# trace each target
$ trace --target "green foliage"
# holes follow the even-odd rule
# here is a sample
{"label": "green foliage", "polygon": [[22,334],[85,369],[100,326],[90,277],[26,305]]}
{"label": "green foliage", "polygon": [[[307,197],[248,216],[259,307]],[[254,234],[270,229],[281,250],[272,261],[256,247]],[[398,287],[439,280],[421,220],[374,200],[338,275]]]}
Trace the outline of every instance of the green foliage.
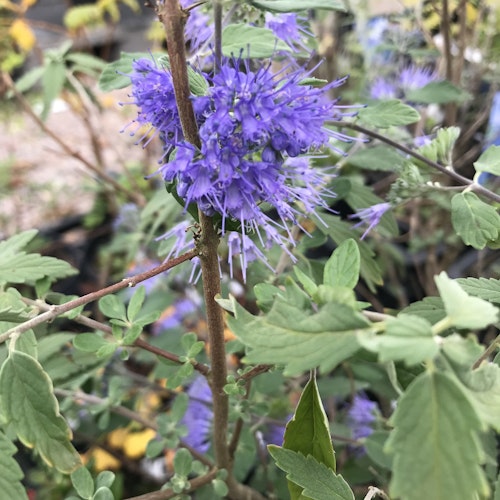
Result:
{"label": "green foliage", "polygon": [[64,261],[51,257],[42,256],[36,253],[27,253],[21,249],[25,247],[37,234],[37,230],[30,230],[15,235],[6,240],[0,242],[0,283],[24,283],[33,284],[38,280],[49,277],[51,281],[61,278],[77,274],[77,270]]}
{"label": "green foliage", "polygon": [[240,56],[244,58],[265,58],[270,57],[277,51],[281,51],[290,52],[291,50],[289,46],[275,36],[272,31],[266,28],[251,26],[243,24],[232,24],[225,27],[222,33],[222,53],[228,57],[232,56],[236,57]]}
{"label": "green foliage", "polygon": [[482,249],[494,242],[498,239],[500,232],[500,216],[494,207],[480,200],[478,196],[474,193],[469,191],[456,194],[452,199],[452,224],[457,234],[461,237],[465,244],[472,246],[477,249]]}
{"label": "green foliage", "polygon": [[445,81],[431,82],[421,88],[413,89],[409,90],[405,98],[410,102],[417,104],[444,104],[464,101],[472,97],[468,93],[452,84],[451,82],[444,80]]}
{"label": "green foliage", "polygon": [[491,146],[483,152],[477,161],[473,164],[477,173],[486,172],[499,176],[500,176],[500,146]]}
{"label": "green foliage", "polygon": [[383,145],[377,145],[357,150],[352,154],[350,154],[347,160],[350,165],[367,170],[372,170],[392,172],[399,171],[404,161],[404,157],[393,149]]}
{"label": "green foliage", "polygon": [[328,285],[333,287],[338,286],[346,287],[352,289],[356,286],[359,278],[360,266],[360,254],[358,246],[354,239],[348,239],[341,243],[338,248],[334,251],[332,255],[325,265],[323,281],[325,285]]}
{"label": "green foliage", "polygon": [[344,2],[341,0],[303,0],[299,3],[293,0],[250,0],[251,4],[260,9],[273,12],[278,12],[282,13],[287,12],[298,12],[311,9],[322,9],[338,11],[347,11]]}
{"label": "green foliage", "polygon": [[460,134],[460,127],[449,127],[447,128],[440,128],[437,132],[436,136],[430,143],[419,148],[418,152],[430,160],[435,162],[439,162],[446,165],[452,165],[452,154],[454,146]]}
{"label": "green foliage", "polygon": [[13,443],[0,431],[0,487],[3,495],[7,498],[19,500],[29,500],[25,489],[20,482],[23,477],[23,473],[17,462],[13,459],[13,455],[17,452],[17,449]]}
{"label": "green foliage", "polygon": [[363,124],[378,128],[388,128],[393,126],[406,125],[416,122],[420,119],[420,115],[415,109],[410,106],[405,104],[398,100],[391,100],[378,102],[359,111],[358,118]]}
{"label": "green foliage", "polygon": [[484,278],[460,278],[455,280],[460,284],[461,288],[469,294],[494,303],[500,305],[500,280],[492,278],[488,279]]}
{"label": "green foliage", "polygon": [[285,366],[284,375],[292,375],[319,366],[324,373],[332,369],[359,349],[356,333],[362,330],[369,330],[373,327],[363,316],[344,304],[332,303],[325,304],[316,312],[301,310],[278,295],[270,312],[264,316],[253,316],[237,303],[233,297],[231,301],[231,309],[234,313],[234,317],[228,319],[229,326],[234,333],[249,349],[245,359],[249,363],[271,363]]}
{"label": "green foliage", "polygon": [[479,436],[482,424],[469,399],[459,385],[447,374],[434,371],[426,371],[412,382],[400,400],[391,420],[395,427],[387,443],[387,450],[394,454],[393,467],[393,475],[390,486],[391,495],[409,500],[446,500],[450,498],[471,498],[488,495],[488,485],[480,465],[483,459]]}
{"label": "green foliage", "polygon": [[354,500],[354,494],[345,481],[340,475],[336,475],[333,470],[320,462],[310,455],[306,457],[302,453],[271,445],[267,448],[275,460],[278,467],[286,472],[289,480],[303,488],[303,497],[292,495],[290,499],[295,500],[299,498],[309,498],[315,500]]}
{"label": "green foliage", "polygon": [[2,414],[6,421],[14,426],[18,437],[22,443],[29,447],[34,447],[47,464],[64,473],[70,473],[81,464],[80,457],[71,443],[71,431],[66,422],[60,414],[58,404],[53,392],[52,382],[37,360],[21,352],[11,351],[7,360],[3,363],[0,373],[0,397]]}
{"label": "green foliage", "polygon": [[443,302],[450,324],[458,328],[481,329],[497,321],[499,317],[499,309],[488,302],[477,297],[471,297],[463,290],[457,282],[450,279],[443,271],[439,276],[435,277],[435,281]]}

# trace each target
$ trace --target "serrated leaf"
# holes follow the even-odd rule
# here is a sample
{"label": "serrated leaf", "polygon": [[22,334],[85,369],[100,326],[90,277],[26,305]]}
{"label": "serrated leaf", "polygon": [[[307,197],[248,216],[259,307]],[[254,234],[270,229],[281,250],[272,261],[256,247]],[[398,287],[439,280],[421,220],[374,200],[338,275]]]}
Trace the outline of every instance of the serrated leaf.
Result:
{"label": "serrated leaf", "polygon": [[53,393],[52,382],[40,364],[33,358],[23,353],[13,351],[2,367],[0,373],[0,390],[1,410],[6,421],[13,425],[21,442],[29,447],[34,447],[47,464],[64,473],[70,473],[81,465],[81,459],[71,443],[71,430],[60,414],[58,403]]}
{"label": "serrated leaf", "polygon": [[477,249],[483,249],[489,242],[493,242],[499,237],[500,231],[500,216],[494,207],[484,202],[473,192],[465,192],[455,194],[452,199],[451,206],[452,225],[457,234],[461,237],[465,244],[469,245]]}
{"label": "serrated leaf", "polygon": [[4,498],[20,500],[29,500],[25,489],[21,482],[24,476],[20,467],[13,456],[17,451],[16,446],[0,431],[0,490]]}
{"label": "serrated leaf", "polygon": [[460,278],[455,280],[460,284],[461,288],[469,294],[500,305],[500,280],[492,278],[489,279],[480,277],[482,278]]}
{"label": "serrated leaf", "polygon": [[476,172],[487,172],[495,175],[500,176],[500,146],[492,145],[483,152],[477,161],[473,163],[475,168]]}
{"label": "serrated leaf", "polygon": [[[315,500],[354,500],[354,494],[342,476],[335,474],[332,469],[319,462],[311,456],[306,457],[300,453],[273,445],[269,445],[268,448],[278,467],[286,472],[289,480],[303,488],[303,494],[308,498]],[[299,497],[292,497],[293,500]]]}
{"label": "serrated leaf", "polygon": [[450,82],[445,80],[446,81],[431,82],[423,87],[411,90],[406,93],[405,99],[410,102],[417,104],[444,104],[454,102],[461,102],[471,97],[468,93],[458,88]]}
{"label": "serrated leaf", "polygon": [[[363,241],[356,240],[360,253],[361,260],[360,265],[360,272],[361,276],[365,281],[369,289],[373,292],[376,290],[375,285],[383,285],[383,281],[380,269],[374,258],[375,255],[367,243]],[[317,219],[313,218],[320,232],[331,237],[334,242],[339,245],[344,241],[353,237],[352,225],[344,221],[337,217],[327,214],[321,214],[321,219],[326,225],[326,226]]]}
{"label": "serrated leaf", "polygon": [[84,466],[77,469],[71,473],[71,480],[74,487],[77,492],[82,498],[87,499],[91,499],[93,495],[94,491],[94,482],[91,474],[88,469]]}
{"label": "serrated leaf", "polygon": [[368,147],[358,150],[348,157],[347,161],[350,165],[367,170],[387,171],[394,172],[398,171],[404,162],[404,157],[392,148],[387,146],[379,145],[378,146]]}
{"label": "serrated leaf", "polygon": [[380,362],[393,361],[403,361],[408,365],[414,365],[426,360],[431,360],[439,353],[439,347],[434,338],[431,325],[428,321],[417,316],[405,314],[401,314],[396,318],[392,318],[388,319],[385,333],[380,335],[366,334],[359,334],[358,339],[362,346],[378,353]]}
{"label": "serrated leaf", "polygon": [[222,36],[222,52],[225,57],[234,57],[253,58],[267,58],[272,56],[277,52],[290,52],[291,48],[284,42],[278,39],[270,29],[252,26],[245,24],[230,24],[223,29]]}
{"label": "serrated leaf", "polygon": [[478,434],[482,425],[471,403],[463,391],[451,377],[446,374],[434,371],[423,373],[413,381],[399,401],[391,422],[395,427],[386,445],[386,450],[394,454],[393,467],[393,475],[390,485],[390,494],[394,497],[400,497],[406,500],[448,500],[452,498],[475,498],[488,495],[488,485],[481,466],[483,456]]}
{"label": "serrated leaf", "polygon": [[334,287],[339,286],[354,289],[359,279],[360,265],[360,254],[359,249],[356,243],[353,239],[347,239],[340,244],[334,251],[325,265],[323,277],[323,284]]}
{"label": "serrated leaf", "polygon": [[450,321],[454,326],[459,328],[480,329],[485,327],[497,321],[499,316],[499,310],[489,302],[476,297],[469,296],[460,286],[456,281],[450,279],[444,271],[434,278],[444,304],[447,315]]}
{"label": "serrated leaf", "polygon": [[228,325],[235,334],[249,349],[245,359],[249,363],[264,363],[285,365],[284,375],[293,375],[319,366],[322,371],[329,371],[356,352],[359,347],[356,337],[358,331],[372,329],[371,324],[360,314],[342,304],[326,304],[315,313],[302,311],[278,297],[269,313],[264,316],[252,316],[232,298],[235,316],[228,318]]}
{"label": "serrated leaf", "polygon": [[449,127],[445,128],[440,128],[437,132],[436,137],[431,142],[420,147],[417,151],[428,159],[448,165],[452,165],[452,152],[455,144],[461,132],[460,127]]}
{"label": "serrated leaf", "polygon": [[442,299],[439,297],[424,297],[424,299],[420,301],[411,304],[402,310],[402,313],[416,315],[421,317],[434,324],[443,319],[446,315]]}
{"label": "serrated leaf", "polygon": [[392,126],[399,126],[414,123],[420,119],[420,114],[413,108],[403,103],[399,100],[391,100],[387,101],[382,101],[358,111],[358,119],[365,124],[378,128],[388,128]]}
{"label": "serrated leaf", "polygon": [[347,10],[343,0],[302,0],[298,2],[295,0],[250,0],[251,4],[260,9],[273,12],[298,12],[311,9],[320,9],[340,11],[346,12]]}

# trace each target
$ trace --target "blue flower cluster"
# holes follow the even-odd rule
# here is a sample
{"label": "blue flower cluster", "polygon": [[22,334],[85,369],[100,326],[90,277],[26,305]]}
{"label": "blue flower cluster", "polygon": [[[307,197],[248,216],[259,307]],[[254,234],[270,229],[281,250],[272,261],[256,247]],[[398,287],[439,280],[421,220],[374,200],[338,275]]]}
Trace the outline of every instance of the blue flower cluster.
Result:
{"label": "blue flower cluster", "polygon": [[[346,81],[342,79],[320,88],[306,84],[310,73],[290,66],[274,74],[269,65],[253,70],[239,59],[226,60],[216,75],[210,79],[206,95],[191,97],[202,143],[201,150],[184,140],[176,105],[170,71],[149,59],[134,61],[132,79],[134,103],[139,107],[137,122],[141,125],[150,123],[165,142],[165,155],[170,161],[161,165],[160,170],[166,182],[175,184],[177,192],[187,206],[193,202],[207,215],[221,214],[222,220],[222,234],[226,232],[227,220],[238,222],[243,237],[247,234],[256,234],[262,248],[276,243],[287,249],[291,239],[289,224],[297,225],[299,217],[303,212],[311,212],[320,207],[329,208],[324,197],[332,194],[325,190],[328,173],[309,166],[309,158],[300,155],[316,151],[329,143],[330,138],[349,140],[344,136],[325,127],[326,120],[338,120],[344,116],[336,102],[328,97],[328,92]],[[278,217],[267,215],[272,207]],[[242,247],[249,246],[248,241],[242,241]]]}

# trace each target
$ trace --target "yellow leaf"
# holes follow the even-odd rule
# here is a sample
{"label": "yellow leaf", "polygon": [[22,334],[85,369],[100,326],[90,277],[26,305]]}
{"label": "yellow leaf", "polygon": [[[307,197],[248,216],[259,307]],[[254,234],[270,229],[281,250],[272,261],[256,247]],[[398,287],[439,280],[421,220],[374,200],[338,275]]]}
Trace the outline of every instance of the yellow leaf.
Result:
{"label": "yellow leaf", "polygon": [[28,52],[32,50],[36,42],[36,38],[31,28],[28,23],[21,19],[16,19],[12,24],[9,30],[9,34],[19,48],[24,52]]}
{"label": "yellow leaf", "polygon": [[93,466],[95,471],[99,472],[104,470],[119,469],[121,462],[109,453],[101,448],[96,447],[88,451],[83,457],[84,464],[91,460],[93,461]]}
{"label": "yellow leaf", "polygon": [[108,444],[112,447],[116,449],[122,449],[124,441],[129,432],[127,428],[118,428],[108,434],[107,438]]}
{"label": "yellow leaf", "polygon": [[131,433],[127,435],[123,443],[123,449],[126,456],[132,459],[140,458],[144,456],[148,442],[156,436],[156,432],[151,429],[146,429],[140,432]]}

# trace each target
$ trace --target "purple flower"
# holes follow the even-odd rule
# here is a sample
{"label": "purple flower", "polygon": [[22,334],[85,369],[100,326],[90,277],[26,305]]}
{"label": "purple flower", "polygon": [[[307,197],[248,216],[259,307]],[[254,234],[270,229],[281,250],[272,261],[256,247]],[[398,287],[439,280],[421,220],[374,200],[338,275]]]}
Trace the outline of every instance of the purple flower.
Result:
{"label": "purple flower", "polygon": [[190,294],[190,295],[182,297],[174,301],[172,305],[166,309],[158,321],[154,324],[153,331],[154,334],[159,334],[169,329],[175,328],[181,325],[187,316],[199,310],[201,300],[198,295]]}
{"label": "purple flower", "polygon": [[[328,145],[331,138],[345,141],[351,139],[324,126],[327,120],[340,119],[344,116],[337,104],[328,97],[329,90],[342,84],[346,79],[335,81],[321,89],[300,83],[311,74],[300,69],[289,72],[291,65],[274,74],[268,65],[252,71],[248,62],[238,60],[225,60],[217,75],[212,78],[206,96],[191,96],[202,145],[200,151],[183,139],[173,93],[171,77],[166,69],[159,69],[149,61],[141,60],[134,63],[134,72],[131,76],[136,102],[140,109],[137,122],[151,122],[166,143],[166,153],[174,151],[169,162],[162,165],[160,170],[166,182],[173,184],[186,205],[195,204],[207,215],[221,214],[221,233],[225,234],[228,220],[239,225],[239,230],[243,235],[254,234],[262,249],[276,243],[290,253],[289,244],[293,244],[289,224],[297,225],[302,212],[310,213],[320,208],[329,209],[323,195],[332,196],[332,192],[325,192],[324,187],[331,176],[323,170],[312,168],[306,158],[295,158]],[[249,239],[242,238],[241,251],[250,255],[242,260],[243,267],[256,256],[264,260],[264,256]],[[269,209],[276,210],[277,218],[268,216]],[[146,83],[151,73],[151,83]],[[185,238],[180,245],[185,246]]]}
{"label": "purple flower", "polygon": [[402,70],[399,76],[399,83],[403,91],[406,92],[424,87],[431,82],[437,80],[437,73],[429,68],[420,68],[414,65],[410,65]]}
{"label": "purple flower", "polygon": [[383,215],[391,208],[391,203],[383,202],[367,208],[359,210],[354,214],[350,215],[349,218],[358,218],[362,220],[353,226],[355,228],[360,226],[364,224],[368,224],[368,227],[360,238],[364,239],[369,232],[376,226],[378,225]]}
{"label": "purple flower", "polygon": [[[189,15],[186,22],[185,31],[185,36],[186,40],[190,45],[190,51],[194,53],[204,46],[212,37],[214,33],[210,16],[200,10],[199,5],[197,7],[189,10]],[[196,0],[181,0],[181,6],[185,9],[195,3]]]}
{"label": "purple flower", "polygon": [[303,41],[304,35],[310,36],[311,34],[301,27],[298,21],[302,20],[294,13],[282,14],[274,14],[267,12],[265,15],[265,26],[272,31],[276,37],[283,41],[295,51],[297,45],[299,46],[307,52],[310,52],[310,50]]}
{"label": "purple flower", "polygon": [[135,231],[138,227],[140,222],[140,213],[139,209],[137,205],[133,203],[126,203],[120,207],[118,214],[114,220],[112,224],[113,230],[116,232],[120,231],[123,232],[131,232]]}
{"label": "purple flower", "polygon": [[395,85],[383,78],[380,77],[375,80],[371,86],[370,91],[370,97],[374,99],[387,99],[385,100],[393,99],[398,97],[398,91]]}
{"label": "purple flower", "polygon": [[376,420],[376,416],[375,412],[377,407],[376,403],[368,399],[364,393],[359,393],[354,396],[351,406],[348,411],[346,424],[351,428],[353,438],[357,440],[369,436],[373,431],[373,424]]}
{"label": "purple flower", "polygon": [[211,390],[205,377],[199,375],[193,382],[187,392],[190,399],[185,413],[179,424],[187,426],[188,432],[183,441],[196,450],[201,453],[206,453],[210,447],[210,435],[213,417],[213,411],[211,407],[212,395]]}

